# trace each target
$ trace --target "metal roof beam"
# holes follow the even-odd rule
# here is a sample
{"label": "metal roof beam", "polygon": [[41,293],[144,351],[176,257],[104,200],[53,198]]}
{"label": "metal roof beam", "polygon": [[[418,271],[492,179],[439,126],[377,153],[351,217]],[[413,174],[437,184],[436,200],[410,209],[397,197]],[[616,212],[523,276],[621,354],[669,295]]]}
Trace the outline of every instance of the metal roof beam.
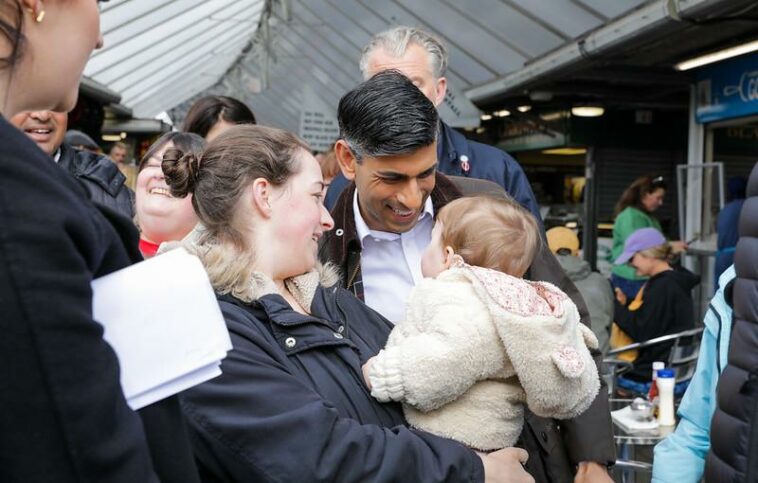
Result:
{"label": "metal roof beam", "polygon": [[[595,30],[579,41],[572,42],[532,62],[522,69],[469,89],[464,92],[473,102],[482,102],[538,79],[575,65],[590,55],[596,55],[640,37],[655,29],[675,21],[671,17],[665,2],[653,2]],[[694,15],[718,5],[724,4],[732,0],[678,0],[679,14],[686,16]]]}

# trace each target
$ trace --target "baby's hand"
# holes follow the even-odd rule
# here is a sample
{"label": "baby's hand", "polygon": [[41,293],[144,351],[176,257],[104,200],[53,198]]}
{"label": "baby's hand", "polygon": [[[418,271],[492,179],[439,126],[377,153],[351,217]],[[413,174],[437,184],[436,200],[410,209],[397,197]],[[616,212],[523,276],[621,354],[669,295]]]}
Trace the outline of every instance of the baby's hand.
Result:
{"label": "baby's hand", "polygon": [[364,380],[364,381],[369,390],[373,389],[372,388],[372,387],[369,376],[369,371],[373,363],[376,356],[374,356],[367,360],[367,361],[362,367],[362,372]]}

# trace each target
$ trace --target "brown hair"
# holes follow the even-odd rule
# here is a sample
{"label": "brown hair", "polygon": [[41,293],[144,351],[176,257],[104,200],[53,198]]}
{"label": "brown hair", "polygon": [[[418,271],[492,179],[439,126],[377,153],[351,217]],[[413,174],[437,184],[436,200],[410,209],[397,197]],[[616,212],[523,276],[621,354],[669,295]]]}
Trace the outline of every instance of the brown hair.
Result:
{"label": "brown hair", "polygon": [[9,1],[11,2],[0,1],[0,37],[4,38],[9,44],[11,48],[11,52],[8,56],[0,58],[0,69],[7,68],[13,68],[23,52],[23,48],[25,40],[22,31],[24,16],[24,12],[21,3],[17,1]]}
{"label": "brown hair", "polygon": [[227,96],[210,95],[199,99],[190,107],[183,124],[183,131],[197,134],[204,138],[207,137],[208,132],[221,120],[235,125],[246,124],[256,124],[255,116],[248,106],[242,102],[234,98]]}
{"label": "brown hair", "polygon": [[244,298],[247,294],[254,261],[253,247],[247,246],[243,233],[247,228],[247,218],[245,210],[240,209],[240,200],[245,190],[255,179],[264,178],[275,186],[283,186],[300,168],[299,152],[309,151],[308,146],[294,134],[278,129],[254,125],[239,125],[231,128],[212,141],[201,157],[176,149],[167,149],[162,166],[166,180],[173,196],[183,197],[193,193],[192,204],[204,228],[197,242],[195,251],[202,261],[214,287],[219,293],[230,293],[237,298]]}
{"label": "brown hair", "polygon": [[542,241],[538,225],[532,214],[511,200],[479,196],[460,198],[448,204],[439,212],[438,219],[442,224],[442,242],[444,246],[449,246],[469,264],[500,271],[513,276],[522,277],[526,272],[540,249]]}
{"label": "brown hair", "polygon": [[631,185],[624,191],[615,207],[614,216],[616,216],[627,207],[632,206],[645,212],[647,211],[642,204],[642,199],[645,194],[653,193],[656,189],[661,188],[665,190],[667,186],[662,176],[653,177],[649,175],[640,177],[633,181]]}
{"label": "brown hair", "polygon": [[138,172],[142,171],[146,166],[150,159],[169,142],[173,143],[174,147],[184,153],[191,153],[198,157],[200,156],[205,148],[206,143],[204,139],[196,134],[173,131],[162,134],[150,147],[141,159],[138,165]]}

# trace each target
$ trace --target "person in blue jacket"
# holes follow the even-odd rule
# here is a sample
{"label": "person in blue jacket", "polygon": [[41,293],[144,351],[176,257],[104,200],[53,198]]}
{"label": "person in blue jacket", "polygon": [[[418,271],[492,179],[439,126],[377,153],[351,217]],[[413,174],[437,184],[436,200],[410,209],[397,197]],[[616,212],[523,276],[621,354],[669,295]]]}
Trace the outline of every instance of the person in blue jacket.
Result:
{"label": "person in blue jacket", "polygon": [[743,176],[736,176],[729,179],[727,183],[727,198],[728,202],[719,213],[717,220],[717,249],[714,274],[717,283],[720,276],[733,262],[737,241],[739,237],[738,230],[738,223],[743,204],[745,203],[745,199],[747,184],[747,179]]}
{"label": "person in blue jacket", "polygon": [[[407,76],[437,107],[443,102],[447,91],[447,80],[444,76],[448,61],[447,49],[439,39],[430,33],[418,28],[399,26],[375,35],[363,49],[360,67],[364,80],[384,70],[397,70]],[[538,205],[523,169],[513,157],[497,148],[469,140],[440,119],[437,143],[438,171],[447,175],[468,177],[490,180],[503,187],[506,192],[534,215],[541,225],[542,221]],[[332,182],[325,203],[330,210],[348,182],[341,174]]]}
{"label": "person in blue jacket", "polygon": [[706,456],[710,447],[710,431],[711,421],[716,405],[716,388],[721,373],[726,365],[732,325],[732,308],[727,302],[727,288],[736,276],[733,264],[719,278],[719,289],[711,301],[704,319],[705,327],[702,338],[696,371],[682,400],[678,409],[679,423],[675,431],[655,447],[653,465],[653,482],[664,483],[698,483],[703,477]]}

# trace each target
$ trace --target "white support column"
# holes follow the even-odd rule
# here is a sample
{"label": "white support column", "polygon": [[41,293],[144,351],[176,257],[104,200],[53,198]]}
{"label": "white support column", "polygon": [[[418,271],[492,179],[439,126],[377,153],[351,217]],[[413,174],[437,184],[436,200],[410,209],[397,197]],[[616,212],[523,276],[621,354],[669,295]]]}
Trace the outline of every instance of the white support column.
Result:
{"label": "white support column", "polygon": [[[688,169],[686,173],[685,220],[684,241],[692,240],[701,234],[702,223],[702,206],[703,188],[702,171],[698,169]],[[697,92],[694,84],[690,88],[690,107],[687,164],[692,165],[704,163],[705,132],[704,125],[696,123]],[[696,269],[694,257],[684,257],[684,263],[686,267],[692,270]]]}

